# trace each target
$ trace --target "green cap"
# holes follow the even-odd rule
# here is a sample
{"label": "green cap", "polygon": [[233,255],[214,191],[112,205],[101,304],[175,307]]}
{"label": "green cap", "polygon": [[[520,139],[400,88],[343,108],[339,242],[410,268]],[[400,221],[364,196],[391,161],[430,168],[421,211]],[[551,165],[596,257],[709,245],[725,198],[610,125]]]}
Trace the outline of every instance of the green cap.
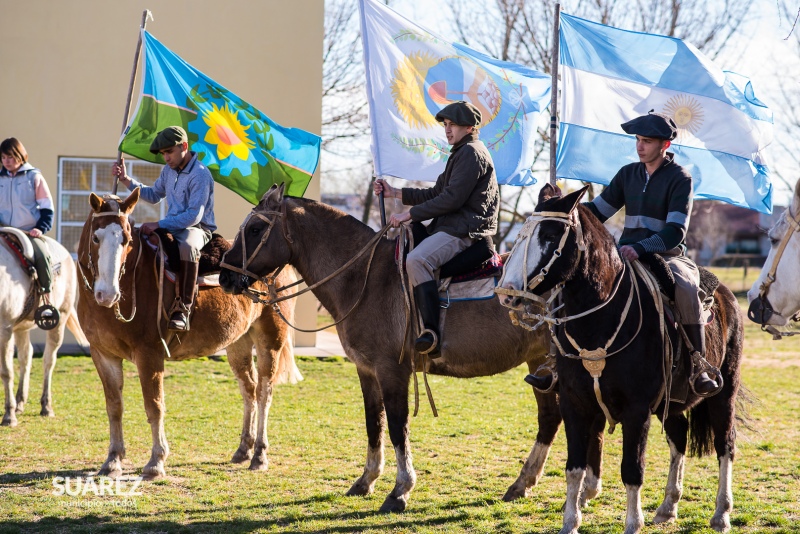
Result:
{"label": "green cap", "polygon": [[154,140],[151,144],[149,149],[152,154],[159,154],[161,150],[167,149],[180,144],[184,142],[188,142],[188,137],[184,129],[179,126],[171,126],[159,132]]}

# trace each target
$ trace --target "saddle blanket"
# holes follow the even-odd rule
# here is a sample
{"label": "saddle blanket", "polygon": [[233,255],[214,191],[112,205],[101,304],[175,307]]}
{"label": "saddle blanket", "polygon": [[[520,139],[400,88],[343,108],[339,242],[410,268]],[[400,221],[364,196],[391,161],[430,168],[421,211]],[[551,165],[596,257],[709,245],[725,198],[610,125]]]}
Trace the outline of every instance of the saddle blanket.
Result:
{"label": "saddle blanket", "polygon": [[498,278],[494,276],[456,283],[451,283],[451,278],[443,279],[439,285],[439,295],[441,304],[446,307],[453,302],[477,300],[486,300],[495,298],[495,294],[494,290],[498,283]]}

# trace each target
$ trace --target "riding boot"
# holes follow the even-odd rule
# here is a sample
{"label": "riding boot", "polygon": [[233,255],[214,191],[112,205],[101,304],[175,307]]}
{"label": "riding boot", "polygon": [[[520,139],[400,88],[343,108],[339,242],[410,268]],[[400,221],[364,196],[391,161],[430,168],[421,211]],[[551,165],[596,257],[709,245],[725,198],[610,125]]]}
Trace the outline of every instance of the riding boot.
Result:
{"label": "riding boot", "polygon": [[441,356],[440,347],[440,336],[439,332],[440,310],[438,290],[438,285],[436,281],[432,280],[420,284],[414,288],[414,296],[422,318],[424,330],[415,342],[415,350],[421,353],[427,353],[428,357],[433,358],[437,358]]}
{"label": "riding boot", "polygon": [[[684,330],[695,351],[698,352],[701,358],[705,359],[705,336],[704,325],[692,324],[690,325],[683,325]],[[701,372],[694,382],[694,389],[697,394],[705,396],[715,391],[720,387],[714,379],[710,378],[706,372]]]}
{"label": "riding boot", "polygon": [[524,377],[524,381],[538,390],[543,391],[549,391],[553,383],[553,373],[548,373],[543,375],[529,374]]}
{"label": "riding boot", "polygon": [[190,331],[189,317],[195,294],[199,263],[188,261],[181,261],[180,286],[180,294],[179,299],[176,303],[178,309],[174,311],[170,318],[169,325],[169,330]]}

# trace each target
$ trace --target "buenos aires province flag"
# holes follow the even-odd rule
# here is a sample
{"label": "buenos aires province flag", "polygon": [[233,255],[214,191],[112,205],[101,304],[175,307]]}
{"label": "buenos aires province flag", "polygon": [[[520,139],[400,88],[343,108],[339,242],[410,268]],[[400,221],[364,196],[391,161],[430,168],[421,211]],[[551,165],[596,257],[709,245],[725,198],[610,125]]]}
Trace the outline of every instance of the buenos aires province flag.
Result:
{"label": "buenos aires province flag", "polygon": [[772,141],[772,112],[756,98],[749,79],[731,72],[724,72],[693,46],[679,39],[622,30],[563,14],[560,23],[560,52],[562,101],[557,158],[557,177],[607,184],[622,166],[637,160],[634,137],[624,133],[619,125],[652,110],[672,116],[678,127],[678,135],[668,150],[675,153],[675,161],[688,169],[693,178],[695,197],[719,200],[765,213],[772,212],[772,185],[763,149]]}
{"label": "buenos aires province flag", "polygon": [[376,176],[393,176],[411,180],[433,181],[443,172],[450,150],[442,126],[434,119],[437,112],[453,101],[466,100],[481,110],[480,137],[491,153],[500,184],[529,185],[536,182],[530,170],[533,163],[536,123],[540,112],[548,103],[551,81],[549,76],[524,66],[495,59],[457,43],[449,43],[403,17],[376,0],[359,0],[372,134],[372,151]]}
{"label": "buenos aires province flag", "polygon": [[321,138],[306,131],[280,126],[254,107],[212,80],[179,57],[144,30],[143,37],[145,59],[142,88],[136,113],[123,134],[119,147],[120,151],[151,162],[164,164],[162,156],[150,154],[149,147],[159,131],[169,126],[181,125],[188,133],[190,149],[198,154],[198,159],[210,170],[215,181],[234,191],[252,204],[257,204],[264,193],[274,184],[285,183],[287,195],[302,197],[318,164]]}

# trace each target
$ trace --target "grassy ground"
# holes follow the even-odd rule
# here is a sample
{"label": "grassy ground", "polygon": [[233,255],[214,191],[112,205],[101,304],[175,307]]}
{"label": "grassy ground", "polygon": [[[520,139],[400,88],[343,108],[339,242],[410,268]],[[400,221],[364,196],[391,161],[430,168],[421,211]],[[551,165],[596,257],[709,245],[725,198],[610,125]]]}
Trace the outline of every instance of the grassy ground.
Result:
{"label": "grassy ground", "polygon": [[[499,499],[515,478],[536,436],[533,396],[521,380],[525,372],[521,368],[493,377],[465,380],[430,377],[440,416],[435,420],[423,400],[420,416],[412,421],[411,439],[418,482],[406,513],[389,515],[375,513],[393,486],[395,467],[391,447],[387,448],[387,465],[373,495],[365,498],[343,496],[363,468],[366,446],[360,388],[352,363],[301,359],[298,363],[306,379],[298,385],[278,387],[270,416],[270,471],[256,474],[227,462],[238,444],[241,416],[238,388],[225,361],[203,360],[167,363],[167,429],[172,453],[167,464],[168,478],[140,486],[141,496],[54,496],[54,477],[85,477],[93,474],[104,460],[108,443],[108,429],[101,385],[89,358],[60,357],[54,376],[55,419],[36,416],[42,360],[35,360],[31,403],[15,429],[0,428],[0,532],[353,532],[556,532],[560,527],[564,488],[565,441],[560,432],[549,458],[544,476],[530,498],[507,504]],[[741,429],[733,483],[735,503],[732,518],[735,532],[800,532],[800,442],[796,415],[800,409],[800,340],[792,338],[775,343],[755,325],[747,325],[744,381],[759,399],[751,408],[753,429]],[[715,458],[689,459],[678,523],[656,527],[649,522],[644,531],[670,533],[711,532],[707,525],[714,508],[717,468]],[[626,495],[619,479],[620,431],[606,438],[604,493],[585,510],[583,533],[622,532]],[[134,366],[126,362],[125,425],[129,475],[134,477],[149,458],[151,439]],[[668,468],[668,450],[656,420],[651,430],[643,504],[648,522],[661,502]]]}

